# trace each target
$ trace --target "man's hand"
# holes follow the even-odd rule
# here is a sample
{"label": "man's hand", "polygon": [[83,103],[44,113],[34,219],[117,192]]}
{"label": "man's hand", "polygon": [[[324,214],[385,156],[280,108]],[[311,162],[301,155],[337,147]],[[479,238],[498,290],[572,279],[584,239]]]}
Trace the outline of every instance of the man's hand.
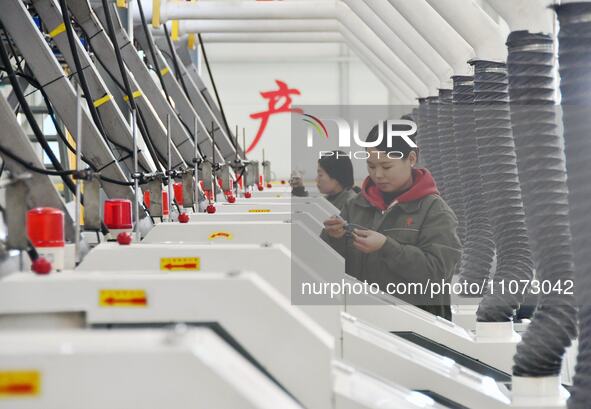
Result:
{"label": "man's hand", "polygon": [[340,239],[344,236],[346,232],[344,228],[346,222],[341,218],[337,216],[334,216],[324,221],[324,229],[327,234],[331,237],[336,239]]}
{"label": "man's hand", "polygon": [[372,253],[377,251],[381,249],[387,240],[386,236],[378,232],[370,230],[360,229],[353,229],[353,244],[355,248],[364,253]]}

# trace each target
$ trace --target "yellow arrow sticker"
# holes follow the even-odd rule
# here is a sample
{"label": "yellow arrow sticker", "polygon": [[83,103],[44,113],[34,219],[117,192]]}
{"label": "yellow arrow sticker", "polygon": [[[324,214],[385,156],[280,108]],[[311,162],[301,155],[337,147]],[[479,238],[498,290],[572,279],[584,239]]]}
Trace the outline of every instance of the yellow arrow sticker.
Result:
{"label": "yellow arrow sticker", "polygon": [[148,306],[148,298],[145,290],[137,289],[103,289],[99,291],[99,306],[107,308],[112,307],[120,308],[121,307],[144,308]]}
{"label": "yellow arrow sticker", "polygon": [[0,371],[0,398],[34,397],[40,395],[41,385],[41,375],[39,371],[32,370],[16,371]]}
{"label": "yellow arrow sticker", "polygon": [[165,271],[200,271],[200,257],[173,257],[171,258],[160,258],[160,270]]}
{"label": "yellow arrow sticker", "polygon": [[231,240],[233,239],[233,235],[229,232],[223,231],[216,231],[218,232],[214,232],[209,235],[208,238],[210,240],[220,239]]}
{"label": "yellow arrow sticker", "polygon": [[248,212],[251,213],[268,213],[272,211],[269,209],[249,209]]}

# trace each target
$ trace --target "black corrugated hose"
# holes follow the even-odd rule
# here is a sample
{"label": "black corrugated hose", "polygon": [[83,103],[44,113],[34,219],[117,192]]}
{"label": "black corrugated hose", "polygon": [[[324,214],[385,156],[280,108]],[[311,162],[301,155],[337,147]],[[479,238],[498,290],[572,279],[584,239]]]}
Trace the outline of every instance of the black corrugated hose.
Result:
{"label": "black corrugated hose", "polygon": [[504,322],[512,320],[515,311],[523,301],[524,295],[520,292],[503,291],[501,285],[516,280],[531,280],[533,273],[533,263],[529,246],[517,167],[515,149],[510,120],[507,72],[506,64],[483,60],[474,60],[470,62],[474,67],[474,108],[479,159],[482,177],[484,196],[487,206],[497,252],[497,266],[492,285],[493,289],[484,296],[477,311],[477,322]]}
{"label": "black corrugated hose", "polygon": [[[557,283],[564,289],[573,279],[573,261],[568,213],[568,192],[566,182],[566,171],[562,145],[557,127],[553,69],[553,38],[547,34],[516,31],[509,35],[507,43],[509,49],[508,60],[509,91],[512,127],[516,148],[518,167],[529,239],[536,270],[536,278],[541,282],[551,282],[553,289]],[[563,355],[576,334],[576,312],[574,296],[554,292],[548,293],[542,292],[532,320],[518,345],[514,361],[513,374],[519,376],[554,376],[560,373]]]}
{"label": "black corrugated hose", "polygon": [[425,153],[424,162],[425,167],[431,172],[439,190],[442,195],[444,191],[444,181],[441,172],[441,155],[439,146],[438,117],[438,96],[432,96],[426,98],[424,115],[425,129],[422,133],[421,140],[421,151]]}
{"label": "black corrugated hose", "polygon": [[441,171],[446,191],[446,199],[448,204],[456,215],[458,222],[457,233],[462,243],[464,243],[466,234],[465,229],[464,202],[464,198],[462,194],[459,173],[459,165],[456,150],[456,143],[454,135],[454,118],[452,94],[452,89],[439,89],[438,119],[439,129],[439,145],[441,156]]}
{"label": "black corrugated hose", "polygon": [[424,135],[428,130],[428,124],[426,120],[426,115],[427,105],[426,98],[418,98],[419,106],[417,110],[416,120],[417,128],[417,132],[415,141],[419,149],[419,166],[424,166],[425,163],[428,163],[428,159],[429,155],[428,149],[424,149]]}
{"label": "black corrugated hose", "polygon": [[591,138],[591,3],[580,2],[561,5],[555,8],[560,23],[559,42],[559,59],[560,87],[562,98],[565,149],[569,206],[569,215],[572,238],[572,247],[574,260],[576,289],[575,294],[579,312],[579,348],[575,375],[568,405],[568,409],[579,409],[588,408],[591,400],[591,233]]}
{"label": "black corrugated hose", "polygon": [[[460,272],[460,281],[480,284],[490,276],[495,250],[494,242],[486,204],[483,194],[482,179],[478,154],[478,148],[475,135],[474,100],[474,80],[472,76],[452,76],[453,84],[454,136],[456,142],[457,156],[462,169],[459,173],[462,197],[465,207],[465,213],[466,235],[463,244]],[[464,294],[478,296],[482,294]]]}

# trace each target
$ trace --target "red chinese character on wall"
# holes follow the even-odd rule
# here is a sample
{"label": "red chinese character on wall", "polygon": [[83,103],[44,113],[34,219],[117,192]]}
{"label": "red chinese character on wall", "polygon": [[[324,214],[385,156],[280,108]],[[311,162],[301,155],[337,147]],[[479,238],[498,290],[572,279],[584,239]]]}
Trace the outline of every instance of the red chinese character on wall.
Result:
{"label": "red chinese character on wall", "polygon": [[[300,90],[293,88],[290,89],[286,83],[276,79],[275,81],[279,88],[273,91],[266,91],[259,93],[263,98],[268,100],[268,110],[266,111],[255,113],[250,115],[250,118],[255,119],[261,119],[259,129],[254,139],[246,151],[247,154],[254,149],[260,140],[267,126],[270,116],[278,113],[289,112],[295,112],[302,113],[303,111],[297,108],[291,109],[292,98],[289,95],[300,95]],[[283,101],[283,103],[278,107],[279,102]]]}

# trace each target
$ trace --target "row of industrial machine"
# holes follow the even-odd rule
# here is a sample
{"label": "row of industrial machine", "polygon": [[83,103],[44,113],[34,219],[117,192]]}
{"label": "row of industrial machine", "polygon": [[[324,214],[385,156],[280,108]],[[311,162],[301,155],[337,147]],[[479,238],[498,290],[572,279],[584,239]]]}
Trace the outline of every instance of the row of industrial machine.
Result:
{"label": "row of industrial machine", "polygon": [[[476,306],[482,299],[454,300],[454,321],[448,321],[384,293],[302,296],[303,283],[359,283],[345,273],[345,259],[320,238],[324,221],[340,212],[309,185],[310,197],[294,197],[286,180],[273,180],[270,161],[248,160],[243,143],[227,123],[216,91],[207,89],[193,60],[194,34],[179,38],[179,23],[156,36],[149,24],[187,5],[134,0],[134,14],[126,1],[5,0],[0,11],[0,66],[3,73],[0,109],[4,236],[0,280],[0,408],[86,409],[103,408],[305,408],[309,409],[430,408],[565,408],[571,386],[586,379],[587,366],[575,367],[577,341],[564,354],[570,335],[546,333],[548,340],[561,338],[555,352],[542,338],[530,362],[517,347],[536,321],[477,317]],[[453,93],[422,99],[414,113],[425,160],[460,219],[464,243],[477,243],[465,254],[487,254],[470,233],[492,243],[498,270],[507,269],[521,242],[503,241],[503,233],[525,222],[510,212],[517,208],[515,146],[510,144],[506,66],[479,58],[473,75],[453,76]],[[287,1],[246,5],[242,12],[272,16],[282,7],[313,19],[337,15],[345,26],[349,18],[342,8],[363,9],[362,2],[326,1],[315,10]],[[59,145],[74,159],[65,167],[36,121],[30,95],[41,96],[47,117],[55,123]],[[564,39],[589,39],[589,21],[571,14],[591,15],[588,2],[563,8]],[[547,39],[531,36],[519,43],[520,63],[540,51],[543,61],[523,75],[539,74],[547,90]],[[564,220],[561,161],[557,159],[559,177],[550,176],[560,203],[542,210],[541,234],[552,237],[551,220]],[[479,144],[486,145],[477,184],[457,161],[442,162],[442,152],[473,159]],[[499,201],[492,200],[488,231],[481,224],[486,189],[497,189]],[[524,363],[539,366],[537,375],[514,371],[516,353]],[[465,151],[444,141],[445,134],[463,133]],[[454,114],[445,108],[460,105],[461,125],[436,119]],[[473,207],[463,207],[462,187],[480,188],[466,199]],[[432,6],[446,19],[458,24],[450,8]],[[396,11],[424,2],[390,1]],[[584,109],[565,112],[565,121],[584,117]],[[524,196],[539,187],[524,175]],[[590,77],[582,68],[564,83]],[[570,302],[564,311],[565,322],[575,322]],[[579,180],[586,167],[581,161],[571,180]],[[402,95],[422,88],[410,81]],[[551,122],[544,110],[535,124]],[[582,43],[571,49],[567,40],[563,51],[581,51]],[[551,314],[547,318],[559,328],[563,323]],[[444,56],[456,59],[458,50],[450,49]],[[547,355],[553,358],[548,370],[542,363]],[[486,129],[480,140],[469,132]],[[451,67],[466,71],[466,60]],[[552,280],[552,272],[544,271],[540,279]],[[584,237],[582,221],[574,238]],[[33,146],[44,151],[45,163]],[[212,5],[203,8],[215,18]],[[542,314],[554,306],[543,303]],[[341,34],[351,41],[349,28]],[[582,330],[579,344],[586,345]]]}

